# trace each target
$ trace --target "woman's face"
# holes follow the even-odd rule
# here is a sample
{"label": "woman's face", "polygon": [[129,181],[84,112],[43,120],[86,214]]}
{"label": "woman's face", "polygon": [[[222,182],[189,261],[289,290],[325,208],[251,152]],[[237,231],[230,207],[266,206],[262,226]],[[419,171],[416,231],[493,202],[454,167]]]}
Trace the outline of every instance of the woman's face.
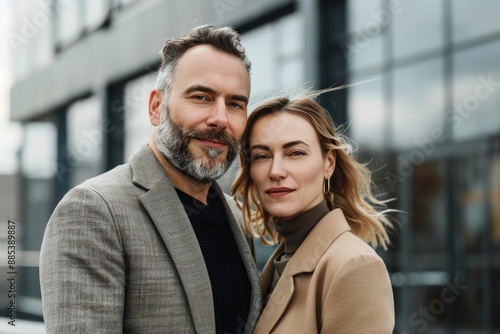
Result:
{"label": "woman's face", "polygon": [[250,176],[257,190],[258,196],[262,206],[270,215],[287,220],[305,212],[321,202],[324,198],[323,189],[323,181],[332,174],[335,164],[335,157],[333,151],[329,151],[326,156],[323,156],[318,137],[312,125],[302,117],[286,112],[281,112],[277,114],[265,116],[255,122],[250,134]]}

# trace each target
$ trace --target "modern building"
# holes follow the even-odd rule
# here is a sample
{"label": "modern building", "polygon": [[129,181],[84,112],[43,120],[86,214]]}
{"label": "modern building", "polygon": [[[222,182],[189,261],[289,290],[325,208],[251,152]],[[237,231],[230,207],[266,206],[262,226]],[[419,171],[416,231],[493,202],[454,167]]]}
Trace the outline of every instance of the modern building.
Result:
{"label": "modern building", "polygon": [[[369,163],[380,196],[397,199],[390,206],[401,211],[393,215],[398,222],[393,234],[393,246],[387,251],[380,251],[390,272],[395,296],[397,323],[395,333],[500,333],[500,279],[500,38],[500,1],[490,0],[329,0],[182,0],[40,0],[12,2],[16,23],[9,38],[16,61],[16,82],[11,91],[11,119],[23,123],[23,145],[21,154],[19,223],[23,231],[19,245],[31,259],[36,259],[46,223],[56,204],[69,189],[86,179],[124,162],[150,136],[146,100],[154,81],[161,45],[170,37],[184,35],[194,26],[206,23],[233,26],[240,32],[252,64],[252,104],[278,91],[300,87],[324,88],[347,83],[351,87],[323,95],[322,100],[334,119],[359,146],[358,160]],[[19,317],[42,320],[37,264],[27,260],[19,274]],[[267,259],[268,249],[260,251],[259,266]],[[227,190],[234,172],[220,182]]]}

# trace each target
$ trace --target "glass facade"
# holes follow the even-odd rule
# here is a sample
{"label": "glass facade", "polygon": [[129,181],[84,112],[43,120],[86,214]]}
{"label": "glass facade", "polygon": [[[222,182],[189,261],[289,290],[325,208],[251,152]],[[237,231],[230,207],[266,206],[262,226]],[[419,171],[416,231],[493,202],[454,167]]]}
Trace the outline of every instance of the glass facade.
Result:
{"label": "glass facade", "polygon": [[124,119],[125,123],[124,128],[124,154],[123,161],[126,162],[139,147],[144,144],[150,142],[152,126],[149,119],[148,110],[149,93],[155,87],[156,73],[148,73],[126,83],[125,88],[124,100],[125,112]]}
{"label": "glass facade", "polygon": [[252,63],[251,82],[252,88],[249,112],[251,111],[251,106],[272,96],[278,92],[293,90],[304,84],[305,71],[304,56],[304,25],[303,18],[300,12],[296,12],[282,17],[276,20],[258,27],[242,35],[242,43],[245,47],[248,56]]}
{"label": "glass facade", "polygon": [[101,101],[96,97],[91,97],[74,103],[67,109],[67,133],[66,160],[70,169],[70,189],[90,178],[104,171],[103,160],[103,147],[106,134],[110,129],[102,114]]}
{"label": "glass facade", "polygon": [[361,156],[381,162],[393,155],[396,165],[388,164],[382,174],[394,180],[388,196],[397,198],[402,212],[398,217],[400,229],[394,247],[384,257],[390,271],[396,299],[397,333],[500,333],[500,324],[494,315],[500,312],[498,301],[500,296],[498,230],[498,165],[500,122],[498,85],[500,60],[500,21],[493,19],[500,3],[493,1],[470,2],[465,0],[375,1],[367,5],[364,1],[348,0],[347,40],[343,51],[348,61],[349,83],[362,83],[348,90],[348,111],[351,137],[359,144]]}

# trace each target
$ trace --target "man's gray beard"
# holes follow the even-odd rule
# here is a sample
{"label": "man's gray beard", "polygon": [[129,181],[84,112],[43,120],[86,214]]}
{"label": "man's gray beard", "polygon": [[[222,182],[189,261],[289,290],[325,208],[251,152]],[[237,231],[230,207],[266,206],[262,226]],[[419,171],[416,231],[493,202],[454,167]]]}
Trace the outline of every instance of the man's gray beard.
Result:
{"label": "man's gray beard", "polygon": [[[227,171],[237,156],[239,148],[239,144],[237,140],[224,131],[216,130],[211,130],[201,131],[194,129],[185,130],[171,120],[165,102],[161,109],[160,122],[155,134],[156,145],[158,149],[174,167],[195,180],[202,183],[210,183],[219,178]],[[209,158],[195,158],[188,146],[193,137],[209,139],[216,139],[226,144],[228,148],[226,159],[219,161],[215,159],[225,152],[223,149],[207,147],[203,149]]]}

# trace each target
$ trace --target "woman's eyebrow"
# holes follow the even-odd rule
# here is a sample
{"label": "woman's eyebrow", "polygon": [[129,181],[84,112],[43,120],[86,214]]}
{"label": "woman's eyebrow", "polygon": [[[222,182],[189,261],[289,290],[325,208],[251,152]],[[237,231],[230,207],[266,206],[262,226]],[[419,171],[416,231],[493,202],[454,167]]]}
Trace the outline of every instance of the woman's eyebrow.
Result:
{"label": "woman's eyebrow", "polygon": [[[305,145],[309,147],[309,145],[303,141],[299,140],[295,140],[297,141],[292,141],[284,144],[283,143],[282,148],[289,148],[289,147],[301,144]],[[256,144],[256,145],[251,146],[250,150],[258,149],[269,150],[270,150],[269,146],[260,144]]]}
{"label": "woman's eyebrow", "polygon": [[250,150],[259,149],[268,150],[268,151],[270,150],[269,146],[257,144],[252,146],[251,146]]}
{"label": "woman's eyebrow", "polygon": [[283,144],[282,148],[287,148],[293,146],[301,144],[305,145],[309,147],[309,145],[303,141],[299,140],[295,140],[297,141],[294,141]]}

